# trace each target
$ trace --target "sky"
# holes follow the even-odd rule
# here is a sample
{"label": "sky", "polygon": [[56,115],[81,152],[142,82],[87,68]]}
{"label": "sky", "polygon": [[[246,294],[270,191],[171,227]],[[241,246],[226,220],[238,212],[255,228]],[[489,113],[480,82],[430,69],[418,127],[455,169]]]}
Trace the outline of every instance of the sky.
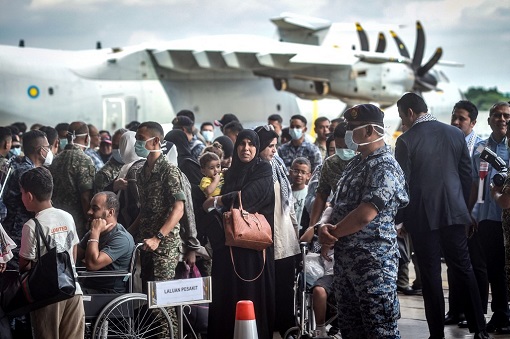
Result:
{"label": "sky", "polygon": [[[352,28],[339,32],[338,43],[350,46],[357,43],[354,22],[359,21],[363,26],[393,25],[411,53],[415,49],[415,20],[420,20],[424,28],[427,40],[424,61],[431,57],[436,47],[443,47],[443,60],[454,61],[466,65],[461,68],[441,67],[448,77],[464,91],[471,86],[496,87],[501,91],[510,93],[510,81],[508,75],[510,68],[510,0],[420,0],[416,1],[392,0],[385,1],[375,0],[348,1],[344,0],[281,0],[277,1],[259,0],[76,0],[0,0],[0,44],[17,46],[19,39],[24,39],[26,46],[44,48],[78,50],[95,48],[96,41],[101,41],[103,47],[119,47],[147,42],[167,41],[202,35],[227,34],[252,34],[276,38],[276,28],[268,19],[279,16],[283,11],[326,19],[332,22],[352,24]],[[398,55],[394,42],[387,31],[388,51]],[[375,48],[377,30],[368,30],[371,48]]]}

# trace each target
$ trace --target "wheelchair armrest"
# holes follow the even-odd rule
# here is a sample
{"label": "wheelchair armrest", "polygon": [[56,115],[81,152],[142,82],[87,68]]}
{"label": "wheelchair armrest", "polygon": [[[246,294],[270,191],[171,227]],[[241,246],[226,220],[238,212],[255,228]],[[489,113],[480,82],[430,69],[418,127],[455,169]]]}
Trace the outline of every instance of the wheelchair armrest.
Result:
{"label": "wheelchair armrest", "polygon": [[111,271],[78,271],[78,278],[88,278],[92,277],[96,278],[107,277],[120,277],[131,276],[131,273],[126,270],[113,270]]}

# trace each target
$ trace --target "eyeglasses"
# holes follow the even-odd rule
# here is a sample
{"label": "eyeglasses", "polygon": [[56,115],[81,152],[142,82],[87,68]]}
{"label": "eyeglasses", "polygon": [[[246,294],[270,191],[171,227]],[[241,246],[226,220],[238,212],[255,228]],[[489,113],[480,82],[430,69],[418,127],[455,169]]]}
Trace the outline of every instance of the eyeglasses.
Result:
{"label": "eyeglasses", "polygon": [[11,148],[19,148],[22,146],[20,145],[12,145]]}
{"label": "eyeglasses", "polygon": [[510,120],[510,114],[508,113],[504,113],[496,112],[492,114],[491,117],[493,117],[497,119],[503,118],[505,120]]}
{"label": "eyeglasses", "polygon": [[289,172],[296,175],[305,175],[309,173],[311,172],[307,172],[302,170],[292,169],[290,169]]}

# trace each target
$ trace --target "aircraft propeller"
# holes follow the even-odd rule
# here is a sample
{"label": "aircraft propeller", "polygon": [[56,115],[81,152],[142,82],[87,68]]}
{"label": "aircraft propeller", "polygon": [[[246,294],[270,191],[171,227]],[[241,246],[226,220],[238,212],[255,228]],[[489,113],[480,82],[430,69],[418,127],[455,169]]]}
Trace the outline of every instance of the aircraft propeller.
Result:
{"label": "aircraft propeller", "polygon": [[[360,42],[361,51],[369,51],[369,44],[367,35],[365,31],[362,27],[360,23],[356,22],[356,30],[357,30]],[[381,31],[378,36],[378,43],[376,48],[376,52],[384,53],[386,46],[386,40],[385,36]]]}
{"label": "aircraft propeller", "polygon": [[[435,90],[438,82],[435,76],[427,72],[439,61],[442,55],[442,48],[437,48],[435,52],[428,62],[423,65],[422,64],[425,46],[425,36],[423,28],[420,22],[417,20],[416,25],[417,35],[414,53],[411,65],[410,65],[414,72],[415,76],[415,82],[413,87],[415,90],[420,92],[425,91]],[[389,31],[397,45],[400,55],[406,58],[410,58],[410,55],[405,45],[394,31]]]}

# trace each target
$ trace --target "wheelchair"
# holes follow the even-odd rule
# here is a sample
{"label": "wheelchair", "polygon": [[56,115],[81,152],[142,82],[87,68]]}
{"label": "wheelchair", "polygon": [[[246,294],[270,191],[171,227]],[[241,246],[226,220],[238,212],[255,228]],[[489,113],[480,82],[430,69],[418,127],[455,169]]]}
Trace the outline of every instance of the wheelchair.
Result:
{"label": "wheelchair", "polygon": [[[284,338],[314,338],[315,318],[313,308],[313,297],[312,286],[307,285],[306,270],[307,263],[308,243],[307,242],[300,243],[302,260],[301,272],[297,274],[294,286],[294,311],[296,322],[296,326],[292,327],[286,331]],[[331,325],[338,317],[337,308],[334,302],[328,298],[325,326]],[[330,333],[331,337],[334,333]]]}
{"label": "wheelchair", "polygon": [[91,277],[97,278],[102,277],[123,277],[128,287],[128,293],[124,294],[84,294],[83,298],[84,302],[85,316],[85,338],[101,339],[106,338],[156,338],[165,336],[167,339],[166,328],[170,331],[170,339],[174,338],[171,319],[166,309],[162,308],[148,309],[147,295],[140,293],[133,293],[134,279],[139,250],[144,244],[140,243],[135,246],[131,259],[129,271],[88,272],[78,271],[78,280],[85,279]]}

